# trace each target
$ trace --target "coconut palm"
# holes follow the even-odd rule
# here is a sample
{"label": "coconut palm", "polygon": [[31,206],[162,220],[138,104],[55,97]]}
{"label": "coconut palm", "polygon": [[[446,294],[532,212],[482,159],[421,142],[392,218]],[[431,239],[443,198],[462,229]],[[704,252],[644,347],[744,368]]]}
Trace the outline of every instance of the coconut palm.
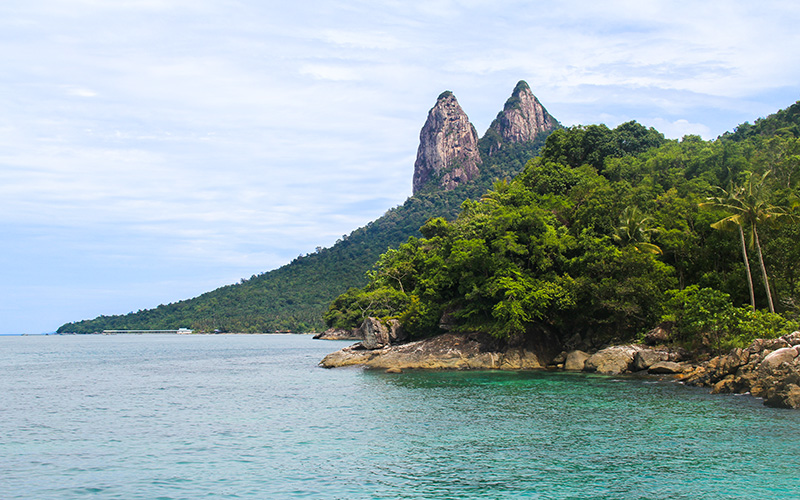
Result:
{"label": "coconut palm", "polygon": [[[732,186],[729,191],[719,188],[721,196],[708,198],[707,202],[699,204],[702,206],[720,208],[728,212],[728,216],[712,224],[711,227],[722,230],[738,228],[740,236],[744,261],[748,276],[751,298],[751,303],[754,309],[755,304],[752,279],[747,254],[747,246],[756,249],[769,306],[770,312],[774,312],[774,306],[758,233],[758,226],[766,224],[786,214],[786,210],[768,203],[767,198],[766,179],[770,170],[761,175],[751,172],[746,172],[747,177],[743,184]],[[745,230],[749,235],[749,246],[745,241]]]}
{"label": "coconut palm", "polygon": [[640,213],[636,206],[629,206],[620,214],[619,223],[613,238],[624,245],[630,244],[638,251],[643,253],[662,254],[661,248],[650,242],[651,235],[658,231],[650,227],[652,219]]}

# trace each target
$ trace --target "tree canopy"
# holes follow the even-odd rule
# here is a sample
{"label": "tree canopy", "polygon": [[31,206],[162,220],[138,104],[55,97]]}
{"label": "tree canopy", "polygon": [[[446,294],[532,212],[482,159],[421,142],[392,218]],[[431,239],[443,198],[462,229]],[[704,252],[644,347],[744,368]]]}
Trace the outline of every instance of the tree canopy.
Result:
{"label": "tree canopy", "polygon": [[[566,337],[577,334],[597,343],[633,339],[662,321],[685,317],[684,310],[703,303],[726,304],[738,322],[726,324],[739,341],[752,334],[752,317],[745,314],[750,295],[745,269],[751,263],[740,256],[739,240],[715,229],[732,214],[730,204],[707,202],[729,184],[737,186],[736,198],[754,218],[741,221],[764,252],[757,251],[764,288],[754,299],[765,307],[774,299],[777,320],[757,323],[788,326],[798,315],[798,249],[791,239],[799,235],[795,218],[783,217],[769,225],[762,223],[778,214],[789,214],[797,197],[800,163],[786,151],[796,151],[798,138],[790,134],[744,138],[726,136],[709,142],[692,135],[679,140],[666,140],[656,131],[629,121],[612,130],[604,126],[574,127],[553,132],[538,157],[530,160],[514,180],[496,182],[478,201],[465,201],[456,220],[432,218],[421,229],[422,238],[415,237],[379,258],[365,287],[348,291],[331,304],[325,318],[329,326],[354,327],[367,315],[400,319],[412,336],[421,337],[447,330],[488,332],[504,339],[544,328]],[[710,342],[712,327],[695,330],[678,321],[695,342]],[[774,286],[768,288],[767,267]],[[700,290],[690,295],[682,290]]]}

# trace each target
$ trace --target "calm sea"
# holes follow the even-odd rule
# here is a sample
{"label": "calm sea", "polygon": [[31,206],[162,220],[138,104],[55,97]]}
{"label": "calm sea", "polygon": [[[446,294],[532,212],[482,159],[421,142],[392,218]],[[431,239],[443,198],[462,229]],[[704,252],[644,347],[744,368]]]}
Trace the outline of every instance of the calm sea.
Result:
{"label": "calm sea", "polygon": [[443,499],[484,498],[581,499],[800,499],[800,411],[769,409],[749,396],[711,396],[702,390],[654,380],[537,372],[383,373],[349,369],[324,370],[316,365],[325,354],[348,343],[314,341],[308,336],[264,335],[216,336],[92,336],[0,337],[0,499],[161,499],[238,498]]}

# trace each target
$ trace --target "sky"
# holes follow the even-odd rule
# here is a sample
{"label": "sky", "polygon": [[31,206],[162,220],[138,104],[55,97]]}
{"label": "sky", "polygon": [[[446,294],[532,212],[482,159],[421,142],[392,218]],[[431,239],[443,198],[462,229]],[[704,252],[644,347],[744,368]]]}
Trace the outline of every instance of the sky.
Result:
{"label": "sky", "polygon": [[675,139],[694,133],[708,140],[800,100],[800,3],[792,1],[614,1],[578,0],[559,2],[499,0],[308,0],[301,2],[258,0],[4,0],[0,10],[0,334],[51,332],[66,322],[145,309],[191,297],[284,265],[294,258],[334,244],[337,239],[376,218],[409,197],[420,130],[439,93],[451,89],[482,136],[519,80],[526,80],[543,105],[564,125],[604,123],[611,127],[634,119]]}

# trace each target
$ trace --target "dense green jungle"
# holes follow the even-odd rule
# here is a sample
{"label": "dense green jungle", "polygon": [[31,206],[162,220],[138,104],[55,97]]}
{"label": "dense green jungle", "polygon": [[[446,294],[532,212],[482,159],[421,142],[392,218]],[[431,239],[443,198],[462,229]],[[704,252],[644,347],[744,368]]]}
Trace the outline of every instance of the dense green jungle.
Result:
{"label": "dense green jungle", "polygon": [[659,323],[672,329],[672,339],[689,348],[723,349],[747,344],[755,338],[779,335],[797,329],[800,301],[800,228],[798,198],[800,171],[800,101],[789,108],[709,142],[693,135],[675,141],[631,121],[612,130],[602,125],[578,126],[553,132],[538,156],[528,161],[523,171],[511,181],[499,180],[478,200],[465,200],[457,219],[432,218],[421,228],[422,238],[415,237],[382,255],[370,273],[367,286],[348,290],[333,302],[325,316],[328,326],[351,329],[365,317],[398,318],[411,336],[419,338],[443,331],[483,331],[505,339],[544,329],[566,339],[576,333],[593,344],[634,340]]}
{"label": "dense green jungle", "polygon": [[119,316],[105,316],[60,326],[59,332],[91,333],[105,329],[172,329],[186,326],[201,331],[316,331],[325,327],[353,328],[367,316],[400,319],[411,336],[417,338],[441,332],[443,327],[457,331],[484,331],[504,339],[544,328],[565,338],[576,333],[601,342],[633,340],[658,323],[673,325],[674,338],[690,347],[745,345],[751,338],[781,334],[797,328],[800,305],[800,224],[798,220],[798,183],[800,179],[800,102],[708,142],[694,135],[671,141],[655,130],[630,121],[612,130],[602,124],[562,128],[531,143],[509,145],[490,156],[482,146],[483,170],[480,179],[451,191],[423,190],[372,223],[345,236],[332,247],[299,257],[286,266],[184,301]]}

